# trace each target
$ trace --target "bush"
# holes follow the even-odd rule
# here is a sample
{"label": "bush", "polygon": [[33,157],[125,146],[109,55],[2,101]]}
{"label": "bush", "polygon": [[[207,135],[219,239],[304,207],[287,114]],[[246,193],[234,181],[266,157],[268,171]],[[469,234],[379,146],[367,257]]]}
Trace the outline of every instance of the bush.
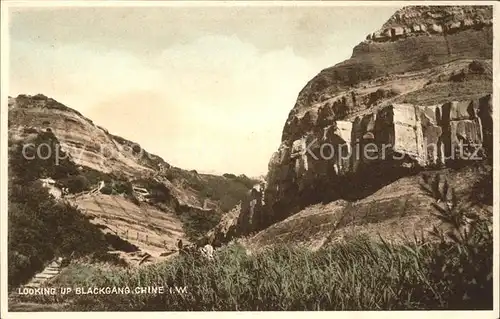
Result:
{"label": "bush", "polygon": [[479,172],[480,176],[479,181],[475,182],[470,193],[470,201],[474,203],[480,204],[493,205],[493,170],[490,166],[485,173],[483,170]]}
{"label": "bush", "polygon": [[202,174],[197,174],[172,167],[166,174],[168,179],[171,181],[184,181],[186,185],[198,193],[197,197],[202,201],[208,198],[214,201],[219,201],[219,207],[223,212],[227,212],[244,199],[247,193],[259,181],[251,179],[244,175],[237,176],[230,173],[226,173],[221,176]]}
{"label": "bush", "polygon": [[9,217],[8,250],[8,282],[9,288],[15,287],[27,281],[38,271],[42,270],[46,262],[57,256],[81,256],[93,253],[104,253],[107,249],[107,243],[102,232],[74,207],[68,204],[56,202],[40,184],[35,182],[23,185],[9,184]]}
{"label": "bush", "polygon": [[67,270],[57,285],[90,287],[99,286],[118,286],[122,287],[155,286],[173,287],[172,293],[156,295],[151,294],[103,295],[74,295],[70,310],[81,311],[89,310],[96,311],[186,311],[235,310],[239,311],[288,310],[399,310],[405,309],[436,310],[493,309],[493,287],[492,280],[493,260],[491,220],[471,213],[472,208],[460,203],[447,183],[436,177],[426,179],[424,189],[432,196],[436,198],[435,213],[452,231],[445,233],[435,228],[430,238],[417,236],[403,244],[388,243],[383,240],[375,241],[365,237],[352,238],[347,242],[339,242],[314,252],[306,249],[276,246],[248,256],[242,246],[233,244],[215,252],[215,261],[208,261],[195,256],[180,256],[170,261],[135,269],[113,269],[103,271],[91,265],[79,265]]}
{"label": "bush", "polygon": [[221,215],[215,212],[207,212],[195,210],[188,209],[182,212],[179,216],[183,226],[183,229],[187,236],[190,240],[195,241],[217,225],[221,219]]}
{"label": "bush", "polygon": [[60,181],[63,187],[67,187],[69,192],[72,193],[79,193],[85,191],[87,191],[91,189],[91,185],[90,183],[85,176],[81,175],[76,175],[78,176],[71,176]]}
{"label": "bush", "polygon": [[[474,208],[475,202],[471,204],[459,201],[455,193],[446,180],[442,182],[439,174],[436,174],[433,179],[425,176],[424,181],[428,186],[423,188],[438,201],[433,206],[438,212],[434,215],[451,228],[445,232],[435,227],[430,234],[439,242],[427,262],[427,273],[431,281],[435,285],[434,290],[439,292],[439,299],[428,300],[427,303],[440,302],[435,306],[441,306],[445,305],[454,309],[491,309],[493,304],[493,238],[491,216],[483,216],[475,212]],[[430,292],[426,295],[430,297]]]}
{"label": "bush", "polygon": [[55,151],[49,158],[45,159],[36,156],[32,158],[23,155],[22,146],[18,144],[9,149],[9,178],[8,199],[9,203],[8,254],[8,283],[9,289],[24,283],[32,277],[37,271],[42,270],[46,263],[56,256],[65,257],[76,257],[96,254],[101,257],[106,253],[108,245],[103,233],[84,216],[77,208],[66,203],[56,201],[41,184],[38,180],[43,177],[50,177],[74,191],[85,190],[88,186],[88,180],[83,176],[79,176],[79,171],[74,163],[61,151],[57,138],[50,132],[39,133],[34,141],[35,149],[28,149],[28,155],[35,155],[34,150],[43,143],[49,145],[52,150],[59,149],[59,162],[56,162]]}
{"label": "bush", "polygon": [[220,176],[204,175],[203,178],[203,183],[199,192],[200,198],[209,198],[215,201],[219,201],[219,206],[222,212],[227,212],[229,211],[242,200],[246,197],[248,192],[258,181],[250,179],[244,175],[236,176],[232,174],[225,174],[225,177],[221,178]]}
{"label": "bush", "polygon": [[91,185],[95,185],[99,182],[103,180],[106,184],[112,182],[113,178],[113,176],[109,174],[87,167],[82,167],[80,174],[84,176],[88,180]]}
{"label": "bush", "polygon": [[[54,179],[63,179],[69,176],[79,174],[78,170],[75,164],[68,158],[66,153],[62,150],[59,142],[52,132],[40,132],[34,140],[32,145],[27,147],[23,150],[24,144],[15,144],[9,154],[9,167],[16,176],[21,182],[28,182],[33,181],[39,178],[43,178],[50,177]],[[37,154],[37,149],[40,152]]]}
{"label": "bush", "polygon": [[469,71],[476,73],[481,74],[485,73],[485,69],[484,65],[480,62],[476,60],[473,60],[469,65]]}
{"label": "bush", "polygon": [[99,191],[103,194],[109,195],[113,194],[113,188],[111,186],[107,185],[106,185]]}
{"label": "bush", "polygon": [[114,181],[112,185],[113,190],[118,194],[134,195],[133,194],[133,189],[132,184],[128,181]]}

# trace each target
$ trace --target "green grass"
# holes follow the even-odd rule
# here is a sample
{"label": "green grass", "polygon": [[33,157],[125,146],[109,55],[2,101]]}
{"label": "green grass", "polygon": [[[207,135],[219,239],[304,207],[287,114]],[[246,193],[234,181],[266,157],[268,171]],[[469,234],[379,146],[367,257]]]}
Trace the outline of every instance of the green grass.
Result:
{"label": "green grass", "polygon": [[[371,241],[365,238],[359,238],[347,243],[342,243],[316,252],[290,247],[276,247],[253,256],[247,256],[239,245],[234,245],[217,252],[217,258],[212,262],[195,258],[180,257],[173,261],[149,266],[141,269],[116,269],[104,271],[90,265],[74,264],[64,271],[54,286],[87,287],[108,287],[169,286],[186,287],[187,292],[158,295],[141,294],[137,295],[73,295],[71,305],[72,310],[110,310],[119,311],[146,310],[195,310],[350,310],[415,309],[486,309],[492,306],[492,295],[491,277],[488,282],[480,273],[475,273],[473,277],[477,278],[477,284],[468,286],[461,278],[452,282],[442,281],[446,276],[446,271],[436,273],[437,261],[442,248],[428,244],[412,244],[405,246],[397,246]],[[450,246],[445,256],[451,260],[465,256]],[[471,299],[463,299],[462,290],[468,288]],[[68,296],[58,296],[59,301],[67,300]],[[45,301],[55,301],[45,297]]]}
{"label": "green grass", "polygon": [[[58,287],[128,287],[132,289],[145,286],[184,287],[187,291],[162,294],[76,295],[26,298],[44,303],[69,301],[70,310],[116,311],[161,310],[166,311],[255,310],[373,310],[438,309],[456,310],[493,309],[493,240],[490,216],[473,215],[465,204],[458,201],[452,189],[437,176],[424,178],[428,186],[426,190],[437,200],[434,206],[436,216],[449,226],[449,231],[444,232],[436,228],[427,237],[419,236],[406,240],[406,244],[394,244],[365,237],[356,237],[346,242],[338,242],[315,252],[305,249],[280,245],[249,256],[241,245],[233,243],[217,251],[213,261],[191,256],[180,256],[170,261],[139,268],[120,269],[115,267],[106,270],[90,264],[72,264],[51,285]],[[450,205],[442,205],[445,199],[449,200]],[[468,229],[466,219],[472,220]]]}
{"label": "green grass", "polygon": [[11,184],[9,188],[9,219],[8,242],[8,280],[9,288],[13,288],[27,281],[38,271],[42,270],[48,261],[57,256],[74,257],[90,255],[100,258],[106,255],[109,245],[103,233],[94,225],[75,207],[65,203],[59,203],[48,194],[46,189],[44,189],[36,183],[21,186]]}
{"label": "green grass", "polygon": [[[49,194],[37,179],[41,177],[54,177],[60,180],[76,182],[80,176],[74,163],[67,159],[61,161],[59,165],[55,165],[55,158],[42,159],[38,158],[30,160],[22,156],[21,144],[16,146],[9,153],[8,217],[9,221],[8,236],[8,285],[10,289],[27,282],[36,272],[41,271],[53,257],[75,257],[90,256],[92,260],[104,260],[121,262],[116,256],[107,254],[108,249],[112,248],[106,237],[97,226],[93,225],[76,207],[67,203],[59,202]],[[38,135],[35,144],[46,143],[55,147],[60,145],[56,137],[49,131]],[[86,180],[79,183],[69,183],[77,187],[84,187]]]}
{"label": "green grass", "polygon": [[[337,243],[314,252],[304,249],[282,245],[248,256],[241,245],[234,244],[217,251],[214,262],[194,257],[178,257],[172,260],[139,268],[124,268],[74,262],[49,284],[58,287],[110,287],[167,286],[187,287],[185,293],[108,295],[20,296],[21,300],[43,303],[68,302],[70,310],[117,311],[151,310],[359,310],[432,309],[492,309],[492,297],[493,240],[490,216],[475,216],[465,202],[460,202],[452,189],[437,176],[425,178],[427,193],[436,199],[432,212],[451,229],[447,233],[435,228],[429,237],[417,237],[402,244],[393,244],[378,240],[360,237]],[[33,180],[35,176],[24,176],[19,180],[12,180],[9,189],[9,286],[25,280],[55,255],[71,255],[75,252],[82,256],[97,252],[105,255],[106,240],[99,231],[74,208],[58,204],[38,187],[21,184],[20,180]],[[53,173],[49,165],[36,172],[42,174]],[[11,170],[19,176],[21,166],[12,165]],[[478,184],[478,188],[489,188],[491,183]],[[450,205],[443,205],[448,200]]]}

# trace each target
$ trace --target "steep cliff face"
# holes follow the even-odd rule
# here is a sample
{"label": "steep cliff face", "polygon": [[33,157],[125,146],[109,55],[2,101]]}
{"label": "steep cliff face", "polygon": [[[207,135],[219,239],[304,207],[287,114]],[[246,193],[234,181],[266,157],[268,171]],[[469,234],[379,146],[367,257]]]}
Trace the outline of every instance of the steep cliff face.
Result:
{"label": "steep cliff face", "polygon": [[[349,100],[348,92],[352,87],[356,88],[361,82],[398,74],[423,70],[455,61],[459,59],[492,59],[492,7],[484,6],[413,6],[404,8],[397,12],[384,24],[380,30],[368,35],[367,39],[354,48],[351,58],[332,67],[324,69],[306,85],[299,95],[292,113],[299,113],[313,107],[315,103],[334,98],[340,94]],[[352,112],[352,107],[364,105],[358,97],[357,101],[344,103],[340,117]]]}
{"label": "steep cliff face", "polygon": [[445,167],[468,161],[481,160],[491,155],[492,141],[492,8],[485,6],[421,6],[404,8],[393,15],[380,29],[367,36],[365,41],[356,46],[350,59],[322,71],[303,88],[284,126],[281,144],[270,160],[262,207],[256,210],[241,208],[238,219],[248,221],[238,225],[236,233],[245,234],[259,231],[298,212],[306,206],[320,202],[340,199],[359,200],[402,177],[410,175],[421,169]]}

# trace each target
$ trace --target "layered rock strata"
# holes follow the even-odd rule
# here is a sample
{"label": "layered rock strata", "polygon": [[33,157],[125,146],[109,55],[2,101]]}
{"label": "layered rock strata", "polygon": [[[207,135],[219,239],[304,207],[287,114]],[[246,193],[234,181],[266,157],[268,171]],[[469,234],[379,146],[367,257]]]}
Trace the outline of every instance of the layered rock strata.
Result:
{"label": "layered rock strata", "polygon": [[231,236],[247,235],[261,230],[298,212],[306,206],[320,202],[340,199],[357,200],[364,198],[384,186],[421,169],[451,166],[458,163],[491,158],[493,145],[492,92],[492,6],[410,6],[399,10],[377,31],[371,34],[355,48],[350,59],[322,71],[304,86],[299,94],[295,105],[290,112],[283,129],[281,144],[269,162],[266,188],[262,193],[263,203],[248,204],[256,199],[250,195],[231,223]]}

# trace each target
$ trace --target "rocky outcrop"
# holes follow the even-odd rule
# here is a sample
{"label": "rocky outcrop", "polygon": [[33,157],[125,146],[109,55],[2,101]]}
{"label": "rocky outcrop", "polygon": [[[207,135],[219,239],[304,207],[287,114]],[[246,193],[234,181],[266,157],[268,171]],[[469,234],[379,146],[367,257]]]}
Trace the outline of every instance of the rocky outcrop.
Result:
{"label": "rocky outcrop", "polygon": [[[324,69],[306,85],[299,95],[295,107],[299,111],[310,108],[314,104],[328,99],[342,96],[348,98],[350,91],[357,88],[362,82],[403,73],[423,70],[455,61],[459,59],[492,59],[492,6],[410,6],[396,12],[382,28],[355,47],[351,58],[332,67]],[[351,107],[362,104],[358,103],[343,103]]]}
{"label": "rocky outcrop", "polygon": [[427,35],[442,35],[450,34],[471,29],[481,29],[487,26],[492,26],[493,20],[491,8],[483,7],[477,7],[471,12],[469,8],[461,6],[421,6],[417,7],[406,8],[398,12],[380,29],[368,35],[365,39],[379,42],[394,41],[408,37]]}
{"label": "rocky outcrop", "polygon": [[219,224],[205,235],[205,241],[216,247],[228,242],[234,238],[243,234],[250,234],[258,230],[256,226],[262,224],[264,215],[261,213],[265,204],[264,197],[264,193],[266,185],[266,181],[261,181],[248,191],[246,198],[245,198],[229,212],[223,216]]}
{"label": "rocky outcrop", "polygon": [[492,77],[491,73],[492,41],[492,6],[410,6],[396,12],[381,29],[369,35],[366,40],[356,46],[350,59],[322,71],[303,88],[284,126],[281,144],[270,160],[262,204],[255,205],[253,210],[241,208],[232,227],[232,234],[244,235],[264,229],[293,215],[309,205],[324,201],[341,200],[360,200],[400,178],[412,174],[421,169],[451,166],[460,163],[492,156]]}
{"label": "rocky outcrop", "polygon": [[109,134],[106,130],[98,126],[78,112],[44,95],[39,94],[34,96],[20,95],[15,98],[9,97],[9,133],[13,139],[24,139],[34,132],[49,130],[53,132],[61,142],[61,149],[68,154],[77,165],[89,167],[106,173],[117,172],[129,177],[137,177],[151,174],[163,167],[171,167],[168,163],[164,162],[161,158],[147,152],[137,144],[117,136]]}
{"label": "rocky outcrop", "polygon": [[[285,141],[269,163],[268,186],[264,197],[269,209],[260,209],[263,216],[255,220],[268,220],[260,225],[264,227],[282,219],[282,211],[290,212],[294,206],[301,206],[327,199],[344,198],[342,188],[352,183],[350,190],[355,191],[356,186],[363,187],[363,179],[371,179],[369,171],[375,169],[386,169],[389,176],[391,172],[405,170],[409,174],[413,169],[452,165],[457,162],[483,159],[485,155],[484,136],[491,136],[491,126],[483,126],[483,120],[477,115],[482,113],[486,123],[491,123],[488,101],[492,100],[488,95],[478,101],[455,101],[436,106],[423,106],[408,104],[391,104],[355,118],[351,121],[340,120],[331,122],[321,130],[306,131],[302,137],[293,141]],[[486,141],[486,145],[492,141]]]}

